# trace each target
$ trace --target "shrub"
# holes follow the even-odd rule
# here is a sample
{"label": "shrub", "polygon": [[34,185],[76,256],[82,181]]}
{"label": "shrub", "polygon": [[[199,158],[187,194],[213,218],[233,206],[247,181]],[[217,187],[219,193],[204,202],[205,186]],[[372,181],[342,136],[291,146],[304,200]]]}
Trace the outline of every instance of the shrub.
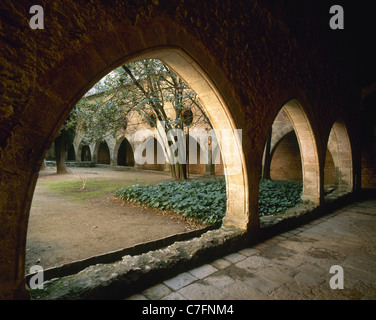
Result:
{"label": "shrub", "polygon": [[220,222],[224,216],[226,211],[226,185],[224,177],[217,179],[195,180],[179,182],[170,181],[164,182],[154,185],[148,185],[144,186],[136,185],[120,189],[115,192],[115,196],[126,201],[132,201],[138,204],[143,204],[155,208],[172,211],[179,213],[191,220],[197,220],[208,223],[213,223]]}
{"label": "shrub", "polygon": [[261,180],[259,190],[259,216],[265,216],[280,213],[302,202],[301,198],[302,192],[302,183],[294,181],[263,180]]}
{"label": "shrub", "polygon": [[[214,223],[221,222],[226,213],[226,183],[224,177],[201,180],[195,180],[179,182],[169,181],[151,185],[142,186],[138,184],[133,186],[121,188],[113,193],[119,198],[125,201],[131,201],[136,203],[163,210],[173,211],[186,217],[190,220],[198,220],[205,223]],[[260,216],[270,215],[282,212],[291,207],[301,202],[302,184],[294,181],[285,181],[263,180],[260,183],[260,195],[259,200]]]}

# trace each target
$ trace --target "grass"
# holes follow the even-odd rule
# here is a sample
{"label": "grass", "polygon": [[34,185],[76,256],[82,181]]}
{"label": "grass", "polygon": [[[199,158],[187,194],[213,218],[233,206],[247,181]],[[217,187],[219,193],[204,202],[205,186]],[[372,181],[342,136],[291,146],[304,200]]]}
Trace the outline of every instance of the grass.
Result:
{"label": "grass", "polygon": [[52,192],[61,195],[66,196],[68,201],[79,204],[86,203],[91,200],[95,198],[101,197],[105,195],[112,195],[112,191],[125,186],[130,186],[139,183],[143,184],[148,181],[141,181],[144,179],[118,179],[104,178],[92,179],[88,178],[87,182],[84,190],[81,190],[82,186],[82,182],[79,179],[76,181],[41,182],[40,185],[45,186]]}

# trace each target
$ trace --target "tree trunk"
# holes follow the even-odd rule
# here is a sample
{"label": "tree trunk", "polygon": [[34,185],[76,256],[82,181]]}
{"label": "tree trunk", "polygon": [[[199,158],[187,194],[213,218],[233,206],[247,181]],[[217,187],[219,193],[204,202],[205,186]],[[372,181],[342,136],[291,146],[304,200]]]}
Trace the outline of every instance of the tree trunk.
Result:
{"label": "tree trunk", "polygon": [[54,142],[55,152],[56,165],[57,169],[57,174],[66,174],[70,173],[66,165],[66,160],[65,162],[67,151],[67,145],[66,140],[63,134],[56,138]]}
{"label": "tree trunk", "polygon": [[[173,138],[171,142],[167,140],[167,132],[172,128],[165,129],[164,123],[157,122],[157,133],[160,140],[161,145],[164,145],[164,149],[165,157],[167,157],[167,161],[169,166],[172,178],[177,181],[182,181],[187,179],[187,165],[180,163],[179,160],[175,159],[176,156],[179,156],[179,146],[172,151],[171,148],[173,145],[178,143],[178,137],[174,140]],[[186,160],[187,154],[187,150],[185,147],[184,154],[184,160]],[[183,160],[180,156],[180,162],[183,162]],[[181,144],[180,148],[182,148]]]}
{"label": "tree trunk", "polygon": [[186,169],[186,165],[178,163],[175,163],[177,164],[170,165],[170,169],[172,178],[177,181],[182,181],[186,179],[187,179]]}

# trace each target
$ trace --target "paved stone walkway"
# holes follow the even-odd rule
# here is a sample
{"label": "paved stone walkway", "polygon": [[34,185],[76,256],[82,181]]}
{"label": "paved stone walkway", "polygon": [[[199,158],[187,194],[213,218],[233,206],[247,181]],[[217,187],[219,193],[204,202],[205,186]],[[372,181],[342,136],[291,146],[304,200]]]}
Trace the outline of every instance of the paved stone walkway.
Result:
{"label": "paved stone walkway", "polygon": [[[376,300],[376,200],[369,200],[351,205],[330,214],[292,231],[281,234],[254,246],[226,256],[210,263],[184,273],[158,284],[128,298],[132,300],[230,300],[276,299],[280,300],[311,299],[369,299]],[[337,264],[343,268],[343,279],[344,289],[333,290],[330,286],[330,278],[341,275],[337,272],[330,274],[330,267]]]}

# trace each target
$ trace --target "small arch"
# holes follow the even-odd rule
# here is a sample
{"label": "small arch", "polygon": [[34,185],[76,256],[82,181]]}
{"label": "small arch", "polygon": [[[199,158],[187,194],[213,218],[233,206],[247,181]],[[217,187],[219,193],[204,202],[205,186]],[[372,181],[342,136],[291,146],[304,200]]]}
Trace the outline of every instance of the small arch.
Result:
{"label": "small arch", "polygon": [[80,153],[80,160],[83,162],[92,161],[91,152],[89,145],[85,145],[81,143],[79,146],[79,152],[77,153]]}
{"label": "small arch", "polygon": [[135,163],[134,159],[134,155],[132,147],[129,141],[124,136],[124,138],[119,141],[121,141],[119,145],[115,148],[115,153],[117,157],[117,165],[120,166],[129,166],[133,167]]}
{"label": "small arch", "polygon": [[343,121],[336,121],[333,125],[330,132],[328,140],[327,147],[332,157],[335,170],[335,177],[334,186],[343,190],[349,191],[353,191],[353,174],[352,153],[350,141],[346,127]]}
{"label": "small arch", "polygon": [[[320,170],[319,161],[316,143],[312,128],[307,116],[302,106],[297,100],[294,99],[287,102],[276,116],[275,120],[280,120],[280,124],[272,126],[271,134],[277,134],[278,138],[282,141],[282,134],[279,132],[272,132],[278,127],[285,137],[289,135],[289,132],[293,132],[299,147],[303,187],[302,200],[309,200],[313,203],[318,204],[320,203]],[[274,151],[278,146],[278,142],[274,140]],[[272,155],[272,153],[269,153],[269,160]],[[272,136],[269,141],[273,141]],[[293,131],[290,130],[292,125]],[[270,167],[270,159],[268,165]]]}
{"label": "small arch", "polygon": [[97,159],[97,163],[100,164],[104,164],[109,165],[111,164],[111,160],[110,151],[107,142],[104,140],[98,143],[97,144],[97,153],[96,151]]}

